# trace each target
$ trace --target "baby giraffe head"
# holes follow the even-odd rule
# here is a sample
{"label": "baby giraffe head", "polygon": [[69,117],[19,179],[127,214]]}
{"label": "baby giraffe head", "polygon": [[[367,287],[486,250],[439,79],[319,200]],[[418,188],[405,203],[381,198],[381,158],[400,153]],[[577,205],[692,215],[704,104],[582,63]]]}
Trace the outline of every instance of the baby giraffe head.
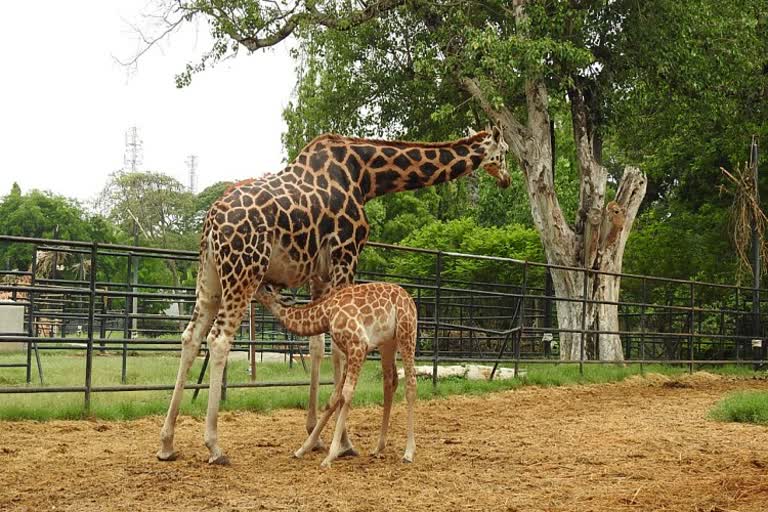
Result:
{"label": "baby giraffe head", "polygon": [[255,299],[264,306],[268,307],[274,304],[279,304],[288,307],[294,305],[294,301],[291,299],[282,295],[277,287],[271,283],[262,283],[254,295]]}
{"label": "baby giraffe head", "polygon": [[[506,160],[506,154],[509,149],[508,145],[504,139],[501,130],[497,125],[491,129],[480,133],[484,135],[480,142],[485,150],[483,159],[480,164],[486,171],[487,173],[496,178],[497,184],[502,188],[507,188],[510,183],[510,178],[507,167]],[[470,129],[470,135],[475,135],[474,130]]]}

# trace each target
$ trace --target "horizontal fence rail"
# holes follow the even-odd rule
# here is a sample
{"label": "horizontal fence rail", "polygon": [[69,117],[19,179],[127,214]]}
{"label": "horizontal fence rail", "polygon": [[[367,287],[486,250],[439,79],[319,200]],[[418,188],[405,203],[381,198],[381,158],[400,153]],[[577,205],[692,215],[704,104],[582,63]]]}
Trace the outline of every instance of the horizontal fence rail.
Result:
{"label": "horizontal fence rail", "polygon": [[[768,294],[745,286],[606,272],[505,258],[369,243],[361,261],[357,282],[386,281],[399,284],[410,292],[419,311],[417,361],[431,363],[433,382],[437,383],[438,368],[442,363],[469,362],[493,364],[493,376],[500,364],[513,366],[516,372],[525,364],[578,364],[582,372],[585,365],[616,363],[598,360],[601,341],[618,336],[624,363],[643,365],[662,363],[688,366],[735,364],[764,365],[766,350],[762,302]],[[82,393],[88,409],[93,393],[128,391],[164,391],[173,389],[172,383],[128,383],[129,372],[149,355],[166,356],[180,352],[180,338],[195,302],[196,252],[84,242],[0,236],[0,248],[15,259],[0,263],[0,307],[16,318],[14,325],[0,324],[0,373],[25,371],[22,379],[3,378],[0,393]],[[307,340],[289,333],[265,310],[254,302],[243,321],[232,348],[234,353],[246,353],[251,366],[251,382],[226,382],[228,388],[307,386],[305,381],[254,381],[254,361],[273,353],[291,367],[296,360],[306,367]],[[68,386],[46,384],[42,354],[52,358],[70,354],[83,358],[82,385]],[[554,271],[577,277],[583,290],[579,297],[556,297],[547,284],[547,275]],[[588,285],[601,277],[621,278],[621,296],[615,300],[595,300],[587,295]],[[110,385],[94,382],[94,363],[100,357],[120,358],[119,384]],[[617,308],[619,321],[617,330],[587,324],[587,310],[598,306]],[[560,325],[561,310],[578,307],[582,314],[577,324]],[[566,341],[578,344],[579,357],[566,362],[559,351]],[[196,383],[186,385],[191,390],[208,389],[202,378],[207,358]],[[374,270],[365,258],[369,251],[381,259]],[[296,291],[297,302],[308,302],[305,290]],[[205,342],[200,353],[208,358]],[[393,269],[390,273],[381,272],[382,267]]]}

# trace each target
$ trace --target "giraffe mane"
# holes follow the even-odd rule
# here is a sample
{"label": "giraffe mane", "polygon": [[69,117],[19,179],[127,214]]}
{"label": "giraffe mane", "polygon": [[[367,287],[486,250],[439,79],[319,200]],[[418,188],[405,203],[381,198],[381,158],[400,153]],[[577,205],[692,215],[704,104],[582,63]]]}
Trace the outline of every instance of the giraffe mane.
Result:
{"label": "giraffe mane", "polygon": [[489,132],[484,130],[472,135],[455,140],[436,142],[406,141],[396,139],[392,140],[372,138],[353,137],[332,133],[321,134],[313,139],[302,148],[300,154],[311,150],[311,147],[315,144],[323,141],[381,145],[401,145],[416,148],[439,148],[459,142],[465,142],[470,143],[479,141],[488,136]]}

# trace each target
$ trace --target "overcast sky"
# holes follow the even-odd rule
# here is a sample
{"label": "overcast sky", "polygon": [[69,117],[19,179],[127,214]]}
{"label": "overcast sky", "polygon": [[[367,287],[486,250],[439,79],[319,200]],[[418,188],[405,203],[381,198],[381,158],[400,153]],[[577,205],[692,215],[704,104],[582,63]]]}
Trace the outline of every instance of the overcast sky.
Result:
{"label": "overcast sky", "polygon": [[173,76],[208,49],[210,40],[205,22],[189,26],[141,58],[136,71],[130,75],[113,57],[131,57],[137,49],[136,35],[125,22],[148,23],[140,18],[148,0],[82,0],[75,2],[49,0],[33,2],[5,2],[0,17],[0,46],[2,53],[0,88],[0,196],[7,194],[15,180],[25,192],[33,187],[88,201],[102,189],[109,174],[123,167],[125,131],[135,125],[143,142],[143,170],[163,171],[187,184],[186,156],[194,153],[198,156],[198,191],[215,181],[240,179],[280,169],[283,156],[280,136],[285,127],[280,114],[289,101],[295,82],[294,64],[286,46],[252,55],[245,53],[193,78],[192,86],[176,90]]}

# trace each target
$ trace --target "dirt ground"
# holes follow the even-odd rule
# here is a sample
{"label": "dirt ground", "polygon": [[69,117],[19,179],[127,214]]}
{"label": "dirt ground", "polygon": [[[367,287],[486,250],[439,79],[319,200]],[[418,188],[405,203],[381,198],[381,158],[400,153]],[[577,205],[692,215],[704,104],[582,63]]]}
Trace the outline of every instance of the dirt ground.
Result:
{"label": "dirt ground", "polygon": [[[403,403],[395,405],[390,442],[385,459],[363,457],[337,460],[329,470],[320,470],[321,452],[297,461],[289,456],[303,441],[304,411],[292,410],[270,414],[224,413],[220,421],[220,439],[233,462],[230,467],[211,467],[205,461],[207,451],[202,443],[203,421],[181,417],[175,442],[183,457],[174,462],[161,463],[154,458],[162,417],[126,422],[76,421],[0,423],[0,510],[131,511],[203,510],[422,511],[603,511],[648,510],[712,512],[768,510],[768,427],[719,423],[706,419],[709,408],[727,392],[744,389],[768,389],[768,381],[727,379],[699,373],[675,381],[659,376],[643,380],[636,378],[617,384],[548,389],[528,388],[478,397],[459,397],[420,403],[417,410],[417,447],[415,464],[405,465],[400,460],[405,444]],[[364,454],[373,447],[378,432],[381,408],[375,407],[352,410],[349,421],[353,441]]]}

